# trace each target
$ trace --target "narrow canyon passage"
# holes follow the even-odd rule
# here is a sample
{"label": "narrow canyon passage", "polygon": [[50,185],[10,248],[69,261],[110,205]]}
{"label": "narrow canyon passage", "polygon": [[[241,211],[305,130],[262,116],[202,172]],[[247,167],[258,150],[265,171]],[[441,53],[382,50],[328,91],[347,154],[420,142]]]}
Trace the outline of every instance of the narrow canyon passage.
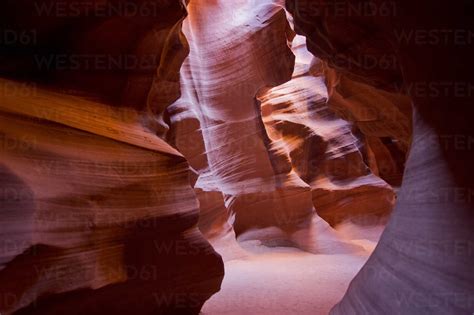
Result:
{"label": "narrow canyon passage", "polygon": [[[304,37],[296,36],[290,27],[290,17],[282,7],[271,1],[254,5],[251,1],[213,2],[195,0],[188,5],[188,17],[184,20],[183,29],[190,46],[190,52],[181,69],[181,97],[169,107],[171,126],[171,139],[188,160],[198,176],[194,186],[201,203],[200,229],[211,239],[220,233],[229,233],[231,224],[237,237],[247,239],[254,237],[274,245],[287,244],[315,253],[359,250],[345,243],[315,211],[315,203],[326,221],[337,224],[356,217],[370,225],[382,224],[393,205],[394,193],[392,188],[367,166],[368,152],[363,143],[365,136],[357,137],[351,132],[352,124],[340,118],[331,107],[324,75],[323,64],[306,50]],[[400,124],[396,130],[408,138],[408,125]],[[381,136],[392,137],[392,130],[387,131],[379,127],[376,131]],[[410,116],[400,111],[400,119],[408,121]],[[375,130],[380,122],[372,118]],[[388,99],[385,103],[395,107]]]}
{"label": "narrow canyon passage", "polygon": [[474,315],[474,74],[474,4],[467,0],[443,4],[431,1],[339,0],[5,0],[0,3],[0,315],[143,315],[168,315],[407,314]]}
{"label": "narrow canyon passage", "polygon": [[[188,15],[183,24],[183,31],[190,45],[190,51],[181,68],[181,98],[169,107],[172,138],[198,174],[195,186],[200,202],[200,229],[224,260],[225,274],[221,290],[204,305],[202,314],[325,314],[341,299],[351,280],[368,258],[376,244],[394,201],[394,189],[373,172],[380,173],[376,163],[396,163],[390,152],[382,158],[372,158],[372,170],[368,165],[369,136],[375,144],[383,136],[400,140],[406,144],[400,150],[406,150],[409,132],[410,107],[406,98],[373,90],[371,99],[356,100],[366,90],[358,85],[352,92],[353,103],[338,96],[345,90],[330,91],[328,73],[323,63],[306,50],[306,37],[294,34],[291,15],[287,14],[281,5],[273,1],[218,1],[194,0],[188,4]],[[399,116],[378,119],[370,110],[368,118],[350,107],[359,102],[368,107],[374,103],[391,109]],[[353,122],[342,119],[337,106],[347,113],[355,112],[354,116],[365,123],[366,135],[353,135]],[[381,144],[373,148],[378,155],[389,151]],[[396,174],[396,167],[388,167],[390,173]],[[338,226],[338,232],[329,226],[328,222]],[[385,128],[387,123],[394,124],[394,129]]]}

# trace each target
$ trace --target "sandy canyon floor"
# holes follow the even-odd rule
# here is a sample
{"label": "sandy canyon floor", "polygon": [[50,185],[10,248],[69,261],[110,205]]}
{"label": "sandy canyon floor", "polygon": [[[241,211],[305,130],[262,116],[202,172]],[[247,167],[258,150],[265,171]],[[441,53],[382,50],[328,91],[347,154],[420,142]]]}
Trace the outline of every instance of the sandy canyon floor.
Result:
{"label": "sandy canyon floor", "polygon": [[234,315],[247,314],[270,315],[289,314],[310,315],[328,314],[330,310],[343,296],[350,282],[367,260],[375,246],[380,230],[374,231],[358,231],[355,236],[353,228],[346,228],[344,232],[352,237],[351,243],[360,246],[363,250],[352,253],[336,254],[313,254],[289,247],[265,247],[258,241],[247,241],[238,243],[228,240],[213,244],[225,259],[225,275],[221,290],[206,302],[202,310],[202,315],[214,315],[221,314]]}

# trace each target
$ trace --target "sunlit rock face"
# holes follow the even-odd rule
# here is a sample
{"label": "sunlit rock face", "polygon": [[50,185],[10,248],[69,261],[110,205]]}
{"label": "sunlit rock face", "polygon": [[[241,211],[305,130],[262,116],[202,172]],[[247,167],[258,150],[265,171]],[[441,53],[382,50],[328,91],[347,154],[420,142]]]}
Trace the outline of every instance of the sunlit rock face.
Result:
{"label": "sunlit rock face", "polygon": [[196,186],[204,195],[219,192],[224,196],[220,204],[229,212],[228,219],[238,235],[252,228],[277,226],[291,235],[297,225],[309,221],[314,211],[311,201],[309,188],[291,169],[291,165],[285,157],[273,150],[261,119],[260,108],[255,98],[258,91],[264,87],[278,85],[290,79],[294,65],[294,56],[288,44],[293,35],[284,9],[269,1],[256,4],[250,1],[221,1],[213,2],[196,0],[189,3],[189,15],[184,24],[183,29],[189,42],[191,51],[181,70],[181,81],[182,97],[170,107],[172,125],[176,130],[176,146],[189,159],[191,164],[199,173]]}
{"label": "sunlit rock face", "polygon": [[364,224],[376,224],[389,213],[393,205],[394,193],[389,185],[371,172],[364,159],[363,152],[368,149],[364,144],[364,137],[358,137],[352,132],[358,128],[340,117],[331,105],[335,102],[330,96],[325,83],[327,81],[321,61],[313,57],[306,49],[304,37],[298,36],[293,43],[293,50],[296,56],[296,64],[292,80],[272,89],[260,96],[263,117],[268,133],[276,148],[290,160],[294,171],[311,188],[313,204],[318,214],[333,226],[348,220]]}
{"label": "sunlit rock face", "polygon": [[[458,2],[446,7],[427,1],[410,2],[401,0],[382,20],[380,12],[377,16],[338,14],[333,10],[337,1],[326,2],[297,0],[287,0],[286,5],[295,18],[297,32],[307,36],[309,49],[343,74],[364,84],[394,92],[393,86],[401,86],[400,78],[391,71],[371,71],[367,64],[335,66],[332,56],[341,51],[350,61],[356,55],[375,56],[379,62],[383,56],[394,56],[403,73],[404,91],[411,97],[414,107],[413,138],[402,185],[394,212],[377,248],[367,263],[352,282],[343,300],[333,308],[332,314],[377,314],[382,313],[425,314],[471,314],[474,306],[474,259],[473,250],[474,239],[473,192],[474,156],[472,142],[474,131],[469,117],[473,116],[472,73],[473,44],[463,31],[473,29],[473,22],[468,18],[473,12],[472,4]],[[361,1],[362,5],[369,3],[380,9],[383,1]],[[356,0],[343,2],[346,13],[350,6],[357,6]],[[432,37],[429,41],[422,34],[429,30]],[[348,41],[351,49],[344,49],[343,43]],[[393,137],[402,143],[403,137]],[[353,36],[353,32],[359,32],[361,36]]]}
{"label": "sunlit rock face", "polygon": [[[394,191],[389,184],[375,175],[380,173],[376,163],[392,162],[392,155],[381,141],[384,136],[390,139],[399,137],[408,142],[409,128],[399,128],[408,134],[373,132],[362,133],[357,125],[360,115],[352,120],[350,106],[358,106],[336,91],[340,86],[332,74],[325,70],[324,64],[309,53],[302,37],[294,38],[291,22],[280,1],[216,1],[192,0],[188,7],[189,15],[182,27],[190,46],[190,53],[181,70],[181,98],[166,109],[172,123],[168,140],[187,158],[197,174],[195,188],[201,202],[200,228],[211,240],[233,232],[242,240],[257,238],[265,244],[288,244],[314,252],[336,252],[346,247],[327,224],[335,226],[348,220],[362,224],[373,225],[382,223],[393,207]],[[402,152],[399,165],[399,174],[403,171],[404,157]],[[386,100],[390,106],[396,100]],[[328,90],[327,82],[333,83]]]}
{"label": "sunlit rock face", "polygon": [[198,201],[191,186],[189,166],[180,153],[140,125],[140,115],[133,111],[119,111],[102,104],[94,103],[65,95],[36,90],[35,102],[25,97],[3,97],[1,101],[2,166],[1,251],[0,285],[2,294],[0,309],[7,314],[28,306],[24,313],[46,314],[68,312],[87,312],[98,314],[111,311],[121,314],[138,310],[142,313],[157,312],[198,312],[203,302],[218,290],[223,273],[221,259],[204,239],[196,227],[199,215]]}
{"label": "sunlit rock face", "polygon": [[[410,144],[412,131],[411,124],[412,115],[411,102],[404,92],[402,73],[394,39],[404,36],[403,32],[395,33],[392,39],[383,34],[391,29],[386,24],[390,16],[397,13],[398,5],[389,1],[327,1],[323,2],[313,1],[287,1],[287,9],[294,13],[295,30],[308,38],[307,44],[310,51],[324,61],[317,71],[324,73],[328,90],[330,107],[341,117],[354,123],[363,135],[366,148],[366,158],[372,171],[393,186],[401,186],[406,157]],[[366,26],[378,23],[374,28]]]}
{"label": "sunlit rock face", "polygon": [[327,66],[327,63],[323,63],[322,70],[325,76],[329,92],[329,107],[344,119],[354,123],[357,128],[357,133],[362,134],[364,139],[366,161],[373,173],[380,177],[393,186],[400,186],[402,181],[406,158],[410,146],[412,131],[412,107],[410,98],[398,92],[391,92],[376,88],[364,83],[358,82],[350,79],[339,71]]}
{"label": "sunlit rock face", "polygon": [[[21,81],[0,80],[0,170],[1,176],[0,215],[0,314],[41,314],[131,314],[197,314],[206,300],[219,290],[223,275],[222,260],[198,230],[199,202],[192,185],[194,178],[187,162],[181,153],[161,139],[169,128],[161,115],[166,107],[179,97],[179,69],[189,49],[181,30],[181,24],[186,15],[185,2],[178,1],[94,1],[99,7],[72,1],[4,1],[0,6],[2,27],[14,31],[35,29],[31,42],[2,43],[1,75]],[[119,6],[127,3],[130,9],[155,10],[149,13],[127,14]],[[38,63],[38,58],[54,58],[45,69]],[[46,13],[36,11],[44,5],[51,10]],[[122,62],[144,62],[144,66],[125,64]]]}

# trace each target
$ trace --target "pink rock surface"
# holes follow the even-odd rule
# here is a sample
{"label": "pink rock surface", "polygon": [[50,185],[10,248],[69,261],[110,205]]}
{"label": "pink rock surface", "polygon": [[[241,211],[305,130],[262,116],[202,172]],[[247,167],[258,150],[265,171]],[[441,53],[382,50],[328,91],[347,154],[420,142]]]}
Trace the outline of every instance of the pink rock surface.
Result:
{"label": "pink rock surface", "polygon": [[323,74],[313,75],[312,57],[299,37],[293,42],[294,35],[288,16],[280,5],[271,1],[255,3],[247,1],[214,2],[194,0],[188,5],[189,15],[182,27],[190,46],[190,53],[181,70],[181,98],[168,108],[171,124],[169,140],[184,154],[198,174],[195,188],[202,201],[200,227],[211,239],[220,233],[231,233],[230,224],[237,236],[245,239],[257,237],[269,244],[289,244],[315,252],[330,249],[317,242],[318,236],[343,244],[327,223],[319,218],[316,211],[333,226],[351,218],[369,224],[378,224],[391,210],[394,194],[390,186],[372,173],[366,164],[361,149],[363,142],[352,133],[352,124],[340,118],[328,105],[328,95]]}

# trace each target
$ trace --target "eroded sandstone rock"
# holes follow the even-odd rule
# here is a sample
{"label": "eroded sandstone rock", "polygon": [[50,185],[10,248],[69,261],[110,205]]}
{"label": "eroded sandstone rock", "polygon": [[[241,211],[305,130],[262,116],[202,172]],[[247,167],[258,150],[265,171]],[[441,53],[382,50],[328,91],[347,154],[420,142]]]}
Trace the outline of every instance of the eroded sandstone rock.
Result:
{"label": "eroded sandstone rock", "polygon": [[333,226],[350,219],[366,225],[375,225],[391,211],[393,205],[394,193],[389,185],[373,174],[365,163],[363,155],[363,140],[353,134],[353,125],[340,117],[332,104],[334,102],[325,84],[329,80],[324,77],[324,73],[315,71],[319,62],[306,50],[305,39],[299,35],[293,44],[296,55],[296,65],[293,79],[282,85],[271,89],[258,97],[262,102],[262,112],[269,135],[281,152],[287,156],[291,163],[293,169],[311,188],[313,204],[318,214]]}
{"label": "eroded sandstone rock", "polygon": [[198,313],[204,301],[219,289],[223,274],[222,261],[197,229],[199,214],[196,196],[191,186],[188,164],[180,153],[140,125],[140,114],[130,110],[126,112],[100,104],[65,95],[36,90],[36,97],[1,97],[2,169],[2,245],[0,279],[1,295],[0,309],[6,314],[26,308],[19,313],[51,314],[64,312],[100,314],[106,312],[123,314],[135,311],[142,313]]}
{"label": "eroded sandstone rock", "polygon": [[[403,71],[405,90],[414,103],[414,134],[403,182],[394,212],[377,248],[367,263],[352,282],[343,300],[333,308],[332,314],[348,314],[359,313],[368,314],[393,313],[416,314],[441,314],[445,313],[468,314],[472,312],[474,296],[473,262],[474,224],[472,192],[473,186],[473,147],[467,144],[474,134],[473,126],[468,117],[472,117],[472,60],[473,46],[467,34],[473,29],[472,20],[467,17],[473,12],[473,5],[464,2],[452,3],[448,6],[428,1],[409,2],[401,1],[396,4],[397,14],[390,14],[384,19],[379,13],[376,17],[339,15],[330,10],[321,15],[298,9],[308,5],[320,12],[322,3],[318,1],[288,0],[287,5],[295,17],[298,32],[307,36],[310,50],[331,63],[331,55],[324,52],[352,52],[370,56],[375,51],[378,56],[395,54],[398,63]],[[399,79],[390,72],[368,73],[366,64],[359,64],[356,68],[343,67],[345,72],[369,85],[386,88],[400,85]],[[362,36],[358,43],[353,43],[358,39],[345,35],[362,29],[368,36]],[[345,49],[339,43],[351,40],[352,50]],[[383,1],[362,1],[357,3],[380,5]],[[355,5],[357,1],[343,1],[344,6]],[[389,49],[379,44],[388,42],[395,44]],[[334,7],[337,1],[327,1],[324,5]],[[322,35],[325,41],[317,48]],[[428,41],[423,35],[429,33],[431,37]],[[400,33],[409,36],[401,38]]]}
{"label": "eroded sandstone rock", "polygon": [[162,140],[168,129],[164,109],[179,96],[179,68],[188,51],[187,43],[181,31],[181,23],[186,14],[185,1],[6,1],[0,4],[2,28],[23,36],[21,41],[2,42],[0,74],[20,81],[0,80],[1,160],[2,186],[0,220],[0,313],[5,314],[119,313],[197,314],[205,300],[219,290],[223,275],[222,260],[198,231],[199,203],[192,186],[193,176],[182,154]]}
{"label": "eroded sandstone rock", "polygon": [[[184,31],[192,49],[181,70],[182,97],[168,108],[171,124],[170,141],[184,154],[198,174],[195,186],[201,200],[201,228],[211,238],[231,232],[229,223],[240,240],[256,238],[267,244],[282,244],[299,247],[315,252],[330,250],[330,246],[321,245],[324,239],[338,242],[331,228],[317,216],[316,211],[334,226],[348,219],[371,224],[378,224],[392,209],[394,193],[387,183],[372,174],[365,157],[363,139],[352,134],[352,124],[340,118],[329,104],[324,72],[316,72],[312,59],[301,40],[291,43],[294,37],[288,17],[277,1],[248,1],[214,2],[194,0],[190,2],[188,19],[184,22]],[[293,53],[297,55],[295,65]]]}

